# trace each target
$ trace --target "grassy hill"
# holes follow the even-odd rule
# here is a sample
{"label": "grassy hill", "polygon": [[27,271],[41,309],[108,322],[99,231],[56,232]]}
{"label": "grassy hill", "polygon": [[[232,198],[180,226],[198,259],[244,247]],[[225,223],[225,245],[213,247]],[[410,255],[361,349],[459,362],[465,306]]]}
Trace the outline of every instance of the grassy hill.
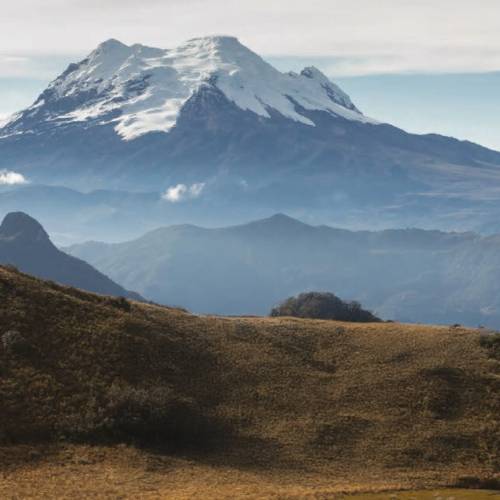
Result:
{"label": "grassy hill", "polygon": [[43,281],[0,266],[0,497],[14,487],[20,496],[29,496],[30,488],[69,497],[84,486],[91,497],[99,486],[101,494],[179,498],[201,490],[206,498],[234,497],[236,491],[258,498],[280,490],[285,496],[337,491],[413,487],[453,484],[479,485],[498,477],[500,436],[500,361],[496,338],[476,330],[391,323],[355,324],[285,318],[238,318],[196,317],[184,311],[95,295]]}

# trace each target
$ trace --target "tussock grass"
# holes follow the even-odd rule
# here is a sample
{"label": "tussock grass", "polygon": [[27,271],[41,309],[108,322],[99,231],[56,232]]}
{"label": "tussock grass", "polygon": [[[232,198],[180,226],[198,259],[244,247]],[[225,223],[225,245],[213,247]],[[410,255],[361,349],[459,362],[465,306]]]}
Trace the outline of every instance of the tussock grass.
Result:
{"label": "tussock grass", "polygon": [[[0,268],[0,334],[15,331],[24,347],[19,350],[0,344],[0,487],[30,485],[59,488],[69,496],[79,475],[92,496],[87,474],[110,495],[137,495],[141,486],[141,497],[155,497],[164,486],[163,495],[175,498],[202,490],[204,498],[224,498],[239,491],[258,498],[280,491],[289,498],[329,492],[453,485],[463,476],[492,481],[499,474],[500,406],[498,363],[478,330],[391,323],[358,324],[290,318],[239,318],[195,317],[184,311],[129,301],[118,305],[110,299],[38,280],[9,269]],[[45,477],[61,477],[50,484]]]}

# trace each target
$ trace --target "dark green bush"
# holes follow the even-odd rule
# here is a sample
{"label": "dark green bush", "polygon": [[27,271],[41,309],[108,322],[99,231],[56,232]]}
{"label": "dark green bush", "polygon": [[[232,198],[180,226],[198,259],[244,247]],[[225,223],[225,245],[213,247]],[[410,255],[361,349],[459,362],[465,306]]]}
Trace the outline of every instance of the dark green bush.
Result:
{"label": "dark green bush", "polygon": [[2,335],[1,340],[4,351],[8,353],[13,355],[22,356],[30,353],[31,347],[28,341],[24,337],[21,333],[15,330],[10,330]]}
{"label": "dark green bush", "polygon": [[129,301],[124,297],[110,297],[106,300],[106,304],[126,312],[130,312],[131,310],[131,305]]}
{"label": "dark green bush", "polygon": [[175,395],[169,388],[157,386],[140,388],[128,386],[112,385],[108,391],[104,418],[107,423],[108,431],[117,436],[132,437],[145,442],[152,442],[183,447],[194,445],[202,446],[218,435],[220,430],[214,419],[209,417],[191,400],[187,398],[182,399]]}
{"label": "dark green bush", "polygon": [[484,348],[488,350],[491,356],[497,359],[500,359],[500,332],[489,332],[480,336],[480,345]]}
{"label": "dark green bush", "polygon": [[326,319],[353,322],[378,322],[382,321],[369,311],[363,309],[360,303],[355,301],[347,302],[342,300],[333,294],[326,292],[310,292],[301,294],[296,297],[290,297],[272,310],[270,314],[272,317],[287,316],[306,318]]}

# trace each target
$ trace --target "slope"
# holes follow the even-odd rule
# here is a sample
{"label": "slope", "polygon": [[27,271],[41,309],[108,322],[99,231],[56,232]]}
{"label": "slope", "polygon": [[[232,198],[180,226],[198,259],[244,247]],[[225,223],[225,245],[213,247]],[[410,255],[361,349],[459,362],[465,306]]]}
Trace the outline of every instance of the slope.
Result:
{"label": "slope", "polygon": [[[162,484],[164,496],[182,497],[194,494],[223,498],[239,484],[241,493],[251,486],[256,497],[277,488],[338,488],[359,489],[453,484],[463,477],[475,477],[478,482],[498,474],[499,420],[498,352],[494,351],[494,337],[481,337],[480,331],[395,324],[348,324],[310,320],[195,317],[179,310],[130,302],[126,309],[121,302],[48,283],[0,267],[0,319],[3,337],[0,346],[0,433],[4,444],[0,451],[0,462],[10,485],[17,474],[32,477],[63,460],[72,465],[63,477],[72,478],[80,460],[97,473],[98,482],[107,477],[106,492],[124,491],[115,472],[128,463],[131,475],[125,494],[133,497],[138,486],[148,487],[152,498]],[[109,446],[117,442],[142,444],[144,451],[121,448],[115,454]],[[94,449],[63,444],[74,441],[101,445]],[[48,486],[72,487],[54,476]],[[115,461],[107,475],[104,468],[108,459]]]}

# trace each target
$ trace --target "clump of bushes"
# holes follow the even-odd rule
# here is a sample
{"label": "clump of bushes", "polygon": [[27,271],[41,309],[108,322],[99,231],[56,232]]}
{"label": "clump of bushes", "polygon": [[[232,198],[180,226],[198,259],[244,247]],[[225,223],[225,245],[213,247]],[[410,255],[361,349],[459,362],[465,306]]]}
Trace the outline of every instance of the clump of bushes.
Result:
{"label": "clump of bushes", "polygon": [[157,385],[133,386],[124,382],[115,382],[108,388],[104,388],[82,400],[77,411],[58,418],[53,428],[55,434],[66,439],[98,442],[117,441],[132,442],[148,445],[171,447],[180,449],[193,448],[212,448],[223,443],[224,438],[232,435],[232,424],[213,416],[208,410],[191,398],[181,396],[171,388]]}
{"label": "clump of bushes", "polygon": [[465,477],[460,477],[457,481],[454,486],[460,488],[475,489],[496,490],[500,490],[500,479],[492,477],[488,478],[482,478],[471,476],[467,476]]}
{"label": "clump of bushes", "polygon": [[110,430],[117,435],[133,437],[146,442],[153,441],[166,443],[183,447],[198,444],[202,445],[217,433],[217,426],[192,399],[177,397],[173,391],[165,387],[157,387],[139,388],[127,386],[112,385],[108,391],[106,412],[110,425]]}
{"label": "clump of bushes", "polygon": [[490,332],[481,335],[480,340],[480,345],[489,351],[491,357],[498,359],[500,359],[500,332]]}
{"label": "clump of bushes", "polygon": [[105,304],[116,308],[117,309],[127,312],[131,312],[131,305],[129,301],[124,297],[108,297],[106,300]]}
{"label": "clump of bushes", "polygon": [[27,354],[31,351],[29,342],[25,339],[21,333],[15,330],[11,330],[4,333],[1,337],[1,341],[3,348],[7,353],[20,356]]}
{"label": "clump of bushes", "polygon": [[361,303],[354,301],[344,301],[332,293],[326,292],[308,292],[287,299],[279,305],[273,308],[270,314],[271,317],[290,316],[304,318],[323,319],[353,322],[380,322],[381,320],[369,311],[362,308]]}

